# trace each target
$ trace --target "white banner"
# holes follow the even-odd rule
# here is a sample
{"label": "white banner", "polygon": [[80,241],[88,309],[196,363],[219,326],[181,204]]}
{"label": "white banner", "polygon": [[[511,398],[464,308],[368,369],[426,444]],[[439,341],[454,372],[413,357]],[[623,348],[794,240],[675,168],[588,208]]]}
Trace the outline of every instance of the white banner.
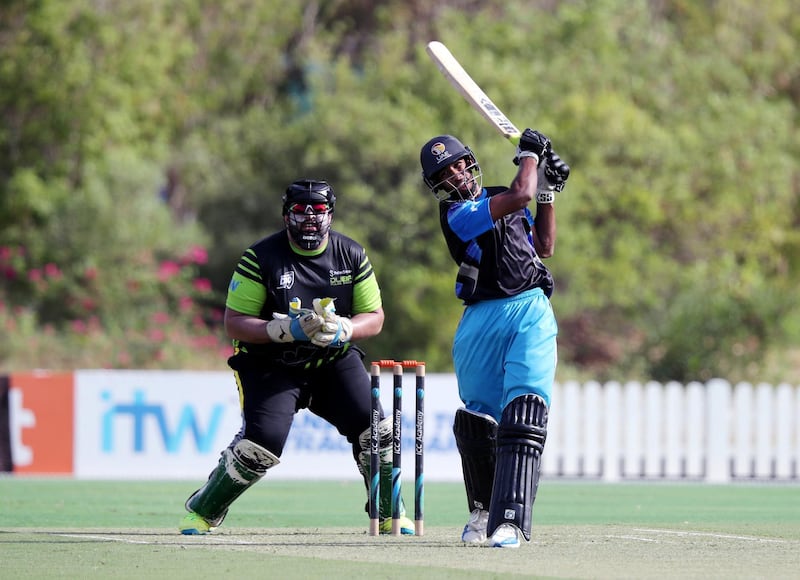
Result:
{"label": "white banner", "polygon": [[[238,393],[232,372],[136,371],[82,370],[75,372],[75,477],[89,479],[205,479],[216,464],[220,453],[230,442],[241,426]],[[321,419],[303,409],[296,417],[280,463],[268,476],[277,479],[321,479],[360,480],[349,444],[334,428]],[[425,481],[461,481],[461,467],[452,432],[453,416],[460,404],[454,374],[431,374],[426,377],[425,408]],[[403,416],[403,480],[414,481],[414,459],[415,375],[410,369],[404,377]],[[390,372],[384,372],[381,381],[381,398],[387,415],[391,415],[393,378]]]}

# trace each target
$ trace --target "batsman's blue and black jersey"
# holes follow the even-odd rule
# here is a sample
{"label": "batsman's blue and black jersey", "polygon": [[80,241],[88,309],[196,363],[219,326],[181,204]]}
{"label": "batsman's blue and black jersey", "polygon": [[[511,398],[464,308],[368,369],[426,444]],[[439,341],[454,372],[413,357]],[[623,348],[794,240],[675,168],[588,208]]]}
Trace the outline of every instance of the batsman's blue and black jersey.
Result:
{"label": "batsman's blue and black jersey", "polygon": [[[311,309],[314,298],[333,297],[337,315],[349,317],[359,313],[375,311],[382,306],[380,291],[374,271],[364,248],[352,239],[332,230],[323,250],[305,251],[291,248],[286,231],[280,231],[257,242],[244,252],[236,267],[229,286],[226,302],[226,306],[235,311],[269,320],[273,318],[273,312],[287,314],[290,300],[300,298],[303,307]],[[277,362],[291,366],[322,366],[327,361],[333,360],[349,348],[350,342],[340,348],[316,346],[310,343],[266,344],[252,344],[234,340],[233,344],[236,351],[247,364],[270,364]]]}
{"label": "batsman's blue and black jersey", "polygon": [[451,255],[459,267],[456,282],[456,295],[468,305],[479,301],[514,296],[531,289],[541,288],[548,297],[552,294],[554,284],[552,275],[534,250],[532,232],[534,221],[530,211],[526,208],[505,216],[495,222],[491,218],[489,207],[489,198],[505,191],[507,187],[487,187],[473,200],[446,200],[439,203],[441,227]]}

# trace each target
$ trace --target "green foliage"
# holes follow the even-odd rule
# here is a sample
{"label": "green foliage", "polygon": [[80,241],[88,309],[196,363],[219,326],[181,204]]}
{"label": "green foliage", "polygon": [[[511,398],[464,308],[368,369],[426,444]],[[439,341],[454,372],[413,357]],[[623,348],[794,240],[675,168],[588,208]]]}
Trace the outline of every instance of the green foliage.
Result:
{"label": "green foliage", "polygon": [[[433,370],[450,370],[450,343],[462,308],[453,294],[455,268],[441,239],[435,201],[420,181],[418,147],[434,134],[454,133],[475,150],[487,184],[507,184],[514,175],[513,151],[440,75],[423,51],[427,39],[443,40],[485,90],[519,127],[532,126],[548,134],[574,171],[558,203],[559,236],[550,265],[557,282],[553,303],[559,320],[561,368],[600,379],[616,377],[698,380],[709,378],[784,380],[797,336],[800,308],[792,301],[800,258],[797,113],[800,102],[800,18],[788,0],[757,6],[743,0],[724,2],[589,0],[547,1],[448,0],[432,5],[405,1],[309,3],[185,0],[128,2],[110,9],[104,2],[34,2],[17,0],[0,8],[0,241],[0,267],[20,274],[4,278],[0,293],[9,325],[19,307],[27,341],[45,324],[63,351],[82,349],[68,328],[91,313],[74,306],[91,295],[100,335],[122,347],[137,341],[122,329],[146,331],[151,312],[164,309],[184,337],[196,332],[225,339],[213,322],[199,331],[181,318],[175,302],[195,277],[208,278],[213,286],[202,303],[219,311],[234,264],[247,245],[281,227],[279,199],[288,182],[301,177],[327,178],[338,192],[335,228],[365,244],[379,277],[387,316],[384,332],[365,345],[372,357],[424,358]],[[182,285],[158,281],[158,263],[176,261],[195,245],[208,248],[208,261],[191,266]],[[195,366],[203,363],[177,354],[153,363],[144,347],[136,365]],[[9,368],[47,363],[28,360],[4,343],[0,361]],[[29,275],[55,264],[62,277],[43,286]],[[97,271],[104,283],[87,285],[85,271]],[[125,365],[106,355],[98,364]]]}

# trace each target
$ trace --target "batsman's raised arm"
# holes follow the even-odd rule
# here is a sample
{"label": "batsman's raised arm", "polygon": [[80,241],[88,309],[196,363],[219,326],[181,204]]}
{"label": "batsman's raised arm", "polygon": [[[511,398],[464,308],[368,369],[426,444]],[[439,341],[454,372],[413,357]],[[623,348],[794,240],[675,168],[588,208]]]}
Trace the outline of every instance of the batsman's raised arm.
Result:
{"label": "batsman's raised arm", "polygon": [[492,219],[496,221],[504,216],[527,207],[536,197],[538,178],[538,168],[545,158],[550,149],[550,140],[545,136],[537,131],[526,129],[521,136],[513,161],[519,168],[515,177],[506,191],[491,198],[490,204]]}

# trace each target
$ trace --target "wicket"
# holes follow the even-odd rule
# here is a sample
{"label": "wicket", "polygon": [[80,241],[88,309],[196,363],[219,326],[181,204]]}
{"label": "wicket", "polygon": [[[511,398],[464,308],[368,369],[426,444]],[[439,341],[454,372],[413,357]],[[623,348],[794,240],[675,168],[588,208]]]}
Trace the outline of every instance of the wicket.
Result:
{"label": "wicket", "polygon": [[375,536],[379,534],[380,462],[380,446],[379,427],[381,407],[380,402],[380,377],[382,368],[393,368],[392,457],[392,520],[391,535],[400,535],[399,510],[401,494],[402,405],[402,399],[404,368],[414,368],[416,376],[415,443],[415,474],[414,517],[415,535],[420,536],[424,534],[423,508],[424,504],[424,414],[425,362],[412,360],[395,361],[391,360],[379,360],[371,363],[371,394],[370,453],[369,491],[368,508],[370,521],[369,534]]}

